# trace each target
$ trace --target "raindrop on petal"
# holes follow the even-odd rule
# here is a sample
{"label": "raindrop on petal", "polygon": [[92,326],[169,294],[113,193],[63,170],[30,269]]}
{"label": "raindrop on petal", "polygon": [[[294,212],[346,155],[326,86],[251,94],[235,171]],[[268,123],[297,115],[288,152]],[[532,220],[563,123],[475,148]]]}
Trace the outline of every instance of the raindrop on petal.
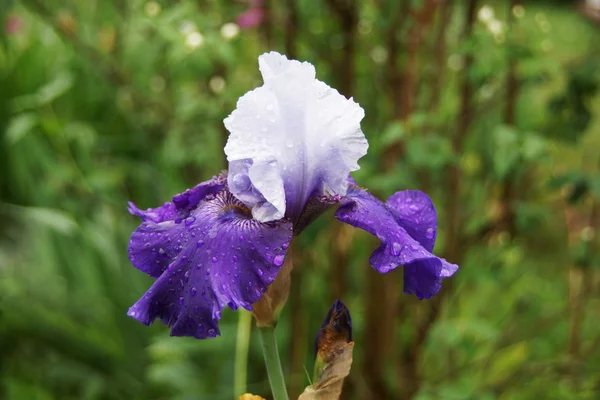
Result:
{"label": "raindrop on petal", "polygon": [[401,249],[402,251],[402,246],[400,243],[394,242],[392,245],[392,249],[391,251],[392,255],[396,256],[400,255]]}
{"label": "raindrop on petal", "polygon": [[282,266],[283,265],[285,256],[282,254],[277,254],[279,255],[275,256],[273,261],[274,265],[278,266]]}
{"label": "raindrop on petal", "polygon": [[428,239],[432,239],[434,236],[434,232],[433,228],[428,228],[426,231],[426,236]]}

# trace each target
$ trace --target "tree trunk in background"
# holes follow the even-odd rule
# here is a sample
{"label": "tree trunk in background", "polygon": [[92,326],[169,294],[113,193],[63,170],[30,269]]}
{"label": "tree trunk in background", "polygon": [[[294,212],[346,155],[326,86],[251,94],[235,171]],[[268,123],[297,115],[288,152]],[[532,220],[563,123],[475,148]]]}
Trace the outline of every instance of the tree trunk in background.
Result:
{"label": "tree trunk in background", "polygon": [[[574,385],[580,385],[579,377],[581,370],[584,354],[582,350],[581,336],[584,319],[584,311],[586,307],[587,300],[591,293],[592,277],[590,265],[585,265],[591,260],[585,259],[580,260],[573,258],[568,271],[568,331],[567,352],[569,359],[569,372]],[[597,229],[600,224],[600,204],[593,202],[588,216],[584,209],[585,206],[573,206],[565,204],[564,209],[565,223],[567,227],[569,247],[573,248],[579,246],[588,246],[587,254],[594,254],[592,239],[586,241],[581,234],[584,229]]]}
{"label": "tree trunk in background", "polygon": [[[367,292],[366,307],[367,311],[366,326],[364,337],[365,344],[363,370],[362,375],[367,386],[368,398],[386,400],[394,397],[386,383],[384,375],[397,367],[394,355],[397,354],[394,337],[398,313],[397,311],[398,283],[394,275],[381,275],[368,266],[366,273]],[[399,65],[399,52],[402,44],[400,39],[410,5],[409,1],[405,0],[400,3],[393,5],[391,10],[381,9],[381,13],[392,12],[386,36],[386,42],[388,57],[386,64],[385,75],[388,82],[388,96],[392,104],[393,119],[400,119],[402,107],[402,71]],[[384,170],[391,170],[396,164],[396,160],[404,153],[404,146],[403,142],[397,142],[384,152],[382,162]]]}
{"label": "tree trunk in background", "polygon": [[[409,121],[416,108],[417,98],[417,89],[420,49],[429,28],[435,17],[439,0],[425,0],[419,9],[409,11],[413,22],[408,33],[407,46],[407,58],[402,75],[401,100],[399,117],[404,121]],[[400,386],[397,390],[401,398],[410,399],[419,391],[421,384],[419,369],[420,359],[427,332],[422,332],[424,325],[420,323],[423,313],[427,311],[429,304],[417,300],[411,297],[401,296],[398,300],[397,310],[402,310],[397,319],[403,321],[409,320],[416,330],[414,342],[400,349],[397,359],[400,364],[397,369],[398,379]],[[424,171],[416,173],[423,188],[430,179]],[[400,287],[397,292],[401,293],[402,289]]]}
{"label": "tree trunk in background", "polygon": [[[460,235],[460,228],[462,224],[460,201],[461,203],[461,171],[459,163],[453,163],[448,169],[446,180],[448,184],[445,211],[447,231],[446,233],[445,258],[453,263],[459,263],[463,255],[462,242]],[[465,58],[464,68],[462,72],[460,89],[461,103],[457,120],[457,129],[452,139],[453,154],[459,156],[463,153],[465,141],[474,116],[471,107],[473,90],[469,75],[474,59],[473,54],[469,53]],[[441,312],[443,300],[452,290],[453,281],[449,279],[444,281],[443,289],[431,301],[431,314],[422,330],[426,336]],[[478,0],[468,0],[465,10],[466,13],[462,36],[462,40],[467,40],[471,37],[477,8]],[[448,376],[452,378],[455,370],[453,353],[450,349],[447,360],[448,370]]]}
{"label": "tree trunk in background", "polygon": [[[342,29],[343,37],[342,57],[335,64],[335,71],[338,71],[340,75],[339,87],[342,94],[347,97],[353,96],[354,82],[354,56],[356,45],[356,31],[358,20],[358,9],[356,1],[352,0],[348,1],[342,0],[328,0],[327,4],[338,19]],[[332,275],[336,279],[331,279],[332,285],[331,293],[337,298],[343,298],[346,292],[347,272],[348,264],[347,245],[344,240],[343,230],[348,228],[341,224],[337,224],[334,229],[332,236],[333,258],[333,266]]]}
{"label": "tree trunk in background", "polygon": [[397,282],[392,275],[382,275],[369,266],[366,266],[367,273],[366,312],[366,326],[364,332],[364,360],[362,376],[367,384],[369,393],[367,399],[391,399],[396,397],[388,389],[384,378],[385,372],[390,373],[390,365],[393,365],[394,345],[394,326],[396,322]]}
{"label": "tree trunk in background", "polygon": [[[516,183],[514,174],[509,174],[504,180],[502,184],[500,199],[500,203],[499,220],[497,228],[498,232],[509,232],[511,239],[515,234],[515,216],[514,212],[515,192]],[[507,49],[507,54],[509,67],[506,79],[506,95],[505,124],[511,126],[516,126],[515,121],[515,113],[518,93],[517,66],[515,57],[511,52],[510,45]],[[508,27],[510,36],[509,40],[514,40],[514,31],[513,33],[515,19],[511,11],[513,7],[520,4],[521,0],[511,0],[508,12]]]}
{"label": "tree trunk in background", "polygon": [[[342,56],[337,61],[334,70],[340,74],[339,87],[340,91],[344,96],[349,97],[353,95],[355,75],[355,67],[354,63],[356,47],[356,37],[359,14],[358,4],[356,0],[327,0],[327,5],[340,23],[343,37]],[[352,236],[347,233],[354,228],[344,224],[336,224],[332,229],[332,253],[331,292],[335,298],[345,299],[346,289],[348,278],[348,251]],[[347,380],[343,390],[352,391],[353,380]]]}
{"label": "tree trunk in background", "polygon": [[[460,233],[461,219],[460,211],[461,183],[461,174],[460,165],[456,163],[449,167],[447,179],[448,185],[448,197],[446,205],[446,219],[447,233],[445,254],[447,259],[451,262],[458,262],[462,254],[459,237]],[[460,91],[461,93],[461,104],[459,114],[457,120],[457,129],[452,141],[452,147],[454,155],[459,156],[463,153],[464,143],[473,118],[473,114],[471,110],[471,105],[473,89],[470,81],[469,74],[473,61],[473,55],[469,53],[465,58],[464,68],[462,72]],[[466,17],[462,36],[463,40],[468,40],[472,33],[472,29],[475,19],[477,4],[477,0],[469,0],[466,9]],[[451,280],[444,283],[448,287]]]}
{"label": "tree trunk in background", "polygon": [[274,0],[263,0],[263,21],[260,26],[264,39],[266,46],[269,51],[273,48],[273,28],[275,24],[273,8],[274,6]]}
{"label": "tree trunk in background", "polygon": [[386,64],[386,78],[389,90],[389,97],[392,103],[393,111],[393,118],[400,118],[402,111],[402,89],[401,91],[403,77],[399,63],[400,35],[403,29],[406,19],[405,17],[408,13],[410,2],[405,0],[395,7],[398,7],[393,12],[386,36],[387,50],[388,57]]}
{"label": "tree trunk in background", "polygon": [[425,34],[435,15],[437,8],[438,0],[424,0],[421,7],[417,10],[411,10],[410,13],[413,23],[408,33],[407,46],[407,60],[402,75],[400,113],[399,115],[402,120],[408,120],[415,108],[417,93],[416,89],[418,77],[419,57],[420,50]]}
{"label": "tree trunk in background", "polygon": [[447,29],[451,19],[452,11],[452,0],[441,0],[439,12],[439,24],[435,40],[434,48],[435,66],[435,71],[432,77],[431,86],[432,94],[429,106],[429,111],[431,112],[438,111],[441,97],[442,80],[446,67],[446,37]]}

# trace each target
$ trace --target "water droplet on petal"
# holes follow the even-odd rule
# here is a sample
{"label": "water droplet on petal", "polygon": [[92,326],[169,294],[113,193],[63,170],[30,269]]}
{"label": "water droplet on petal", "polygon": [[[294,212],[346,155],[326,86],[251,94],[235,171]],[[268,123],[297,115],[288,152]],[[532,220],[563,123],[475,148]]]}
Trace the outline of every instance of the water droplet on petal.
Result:
{"label": "water droplet on petal", "polygon": [[426,236],[428,239],[432,239],[434,236],[434,232],[433,228],[428,228],[426,231]]}
{"label": "water droplet on petal", "polygon": [[185,219],[185,225],[188,226],[192,224],[196,219],[195,217],[191,216]]}
{"label": "water droplet on petal", "polygon": [[392,245],[392,249],[391,251],[392,255],[396,256],[400,255],[400,253],[402,249],[403,246],[399,243],[395,242]]}
{"label": "water droplet on petal", "polygon": [[190,294],[191,296],[195,296],[197,292],[197,291],[196,287],[192,287],[190,290]]}
{"label": "water droplet on petal", "polygon": [[263,272],[260,268],[257,270],[257,272],[259,276],[263,276],[264,273]]}
{"label": "water droplet on petal", "polygon": [[238,256],[235,255],[232,257],[234,262],[237,262],[238,260]]}
{"label": "water droplet on petal", "polygon": [[218,261],[217,257],[212,257],[212,262],[215,263]]}
{"label": "water droplet on petal", "polygon": [[183,297],[179,297],[178,302],[178,304],[182,305],[184,303],[184,299]]}
{"label": "water droplet on petal", "polygon": [[284,262],[284,256],[283,254],[279,254],[275,256],[273,261],[274,265],[278,266],[282,266]]}
{"label": "water droplet on petal", "polygon": [[199,248],[203,246],[205,242],[203,240],[199,240],[197,243],[197,247]]}

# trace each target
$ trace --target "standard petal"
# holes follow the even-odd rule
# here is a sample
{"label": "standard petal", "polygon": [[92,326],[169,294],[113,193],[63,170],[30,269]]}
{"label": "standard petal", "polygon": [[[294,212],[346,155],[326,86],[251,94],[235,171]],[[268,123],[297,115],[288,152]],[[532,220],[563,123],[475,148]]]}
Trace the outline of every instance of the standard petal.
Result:
{"label": "standard petal", "polygon": [[[371,264],[378,272],[385,273],[404,265],[405,286],[404,291],[408,294],[416,294],[420,299],[429,298],[437,293],[441,286],[441,279],[452,275],[458,267],[432,254],[401,225],[390,208],[366,191],[355,186],[351,185],[348,195],[342,200],[341,205],[335,216],[341,221],[371,233],[381,241],[379,248],[375,250],[370,259]],[[413,226],[408,230],[415,230]]]}
{"label": "standard petal", "polygon": [[240,306],[250,310],[276,276],[283,262],[292,233],[292,224],[286,220],[264,223],[253,220],[248,209],[225,188],[215,194],[209,193],[199,201],[193,188],[189,193],[189,202],[181,208],[175,220],[157,223],[146,220],[133,232],[130,256],[136,267],[158,278],[154,284],[142,298],[130,308],[128,315],[148,325],[158,318],[172,329],[171,334],[175,336],[213,337],[219,334],[218,321],[225,306],[235,309]]}
{"label": "standard petal", "polygon": [[[360,128],[360,122],[364,116],[364,110],[351,99],[347,99],[329,86],[315,79],[315,70],[311,64],[288,59],[280,54],[272,52],[259,57],[259,65],[265,84],[239,98],[236,110],[223,121],[230,134],[225,150],[231,169],[237,172],[229,175],[229,184],[234,195],[251,207],[256,218],[262,221],[276,220],[282,212],[296,223],[309,198],[313,196],[324,196],[345,195],[348,184],[346,178],[350,172],[359,168],[357,162],[366,153],[368,144]],[[271,208],[261,203],[263,212],[259,215],[254,206],[263,200],[270,204]],[[257,198],[248,200],[249,187],[253,188]],[[248,166],[245,170],[236,166],[241,160]]]}

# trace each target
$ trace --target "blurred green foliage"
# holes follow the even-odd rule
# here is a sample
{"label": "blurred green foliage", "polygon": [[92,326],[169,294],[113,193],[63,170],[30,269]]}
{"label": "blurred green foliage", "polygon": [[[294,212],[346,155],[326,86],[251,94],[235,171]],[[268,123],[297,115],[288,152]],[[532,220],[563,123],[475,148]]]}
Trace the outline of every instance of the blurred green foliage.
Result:
{"label": "blurred green foliage", "polygon": [[[600,27],[569,2],[513,2],[490,1],[478,3],[471,33],[465,36],[467,2],[438,2],[428,15],[429,1],[311,1],[264,2],[265,18],[256,28],[237,30],[229,23],[252,6],[242,1],[93,1],[23,0],[0,2],[0,135],[0,399],[231,399],[238,315],[225,311],[219,338],[203,341],[171,337],[161,324],[147,328],[124,315],[152,281],[128,264],[126,247],[137,220],[125,212],[128,199],[143,207],[153,207],[227,167],[222,149],[228,136],[221,121],[234,109],[237,97],[260,84],[256,56],[272,49],[315,63],[319,78],[354,98],[367,110],[363,126],[371,147],[354,178],[381,197],[406,188],[425,189],[438,207],[440,230],[436,251],[462,266],[436,300],[419,302],[402,294],[401,272],[378,278],[369,270],[368,257],[377,244],[365,234],[340,227],[330,214],[316,221],[296,242],[294,278],[301,289],[294,290],[278,330],[288,381],[297,394],[307,383],[303,368],[311,369],[313,338],[333,298],[341,295],[353,314],[356,359],[343,396],[347,399],[596,399],[600,397],[600,110]],[[257,338],[252,334],[248,370],[248,391],[265,395],[270,393]],[[458,175],[460,186],[450,186],[449,171]],[[468,112],[466,130],[456,125]],[[456,232],[447,226],[451,220],[459,221]],[[460,107],[468,87],[468,108]],[[518,89],[511,96],[510,76]]]}

